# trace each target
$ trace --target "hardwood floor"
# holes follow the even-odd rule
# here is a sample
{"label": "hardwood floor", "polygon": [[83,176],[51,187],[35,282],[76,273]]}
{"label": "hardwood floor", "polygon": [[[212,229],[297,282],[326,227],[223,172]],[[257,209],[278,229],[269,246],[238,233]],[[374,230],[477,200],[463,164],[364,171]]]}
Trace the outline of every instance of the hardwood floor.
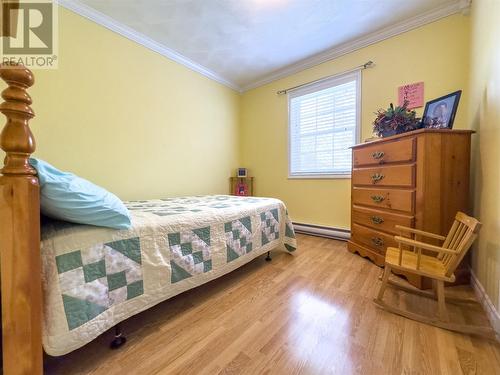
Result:
{"label": "hardwood floor", "polygon": [[[63,357],[45,359],[45,373],[50,374],[268,374],[463,374],[500,374],[500,348],[499,344],[450,332],[415,322],[386,312],[376,307],[371,301],[378,289],[381,269],[369,261],[347,252],[345,242],[300,235],[298,239],[299,249],[293,256],[281,251],[273,252],[273,262],[265,262],[263,256],[226,276],[167,301],[126,321],[124,327],[128,341],[125,346],[115,351],[107,349],[113,333],[108,332],[83,348]],[[412,296],[389,288],[385,297],[387,301],[422,312],[435,307],[435,302],[421,297]],[[482,323],[487,321],[480,305],[450,306],[451,320]],[[471,288],[459,287],[452,291],[462,295],[473,295]]]}

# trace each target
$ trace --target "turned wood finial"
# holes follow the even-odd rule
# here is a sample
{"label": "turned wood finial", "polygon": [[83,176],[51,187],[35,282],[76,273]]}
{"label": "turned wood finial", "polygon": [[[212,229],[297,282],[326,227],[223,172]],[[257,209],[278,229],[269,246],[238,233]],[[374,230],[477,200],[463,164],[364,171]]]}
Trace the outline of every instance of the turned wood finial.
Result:
{"label": "turned wood finial", "polygon": [[1,173],[5,175],[35,175],[36,171],[29,165],[28,160],[30,156],[35,150],[36,146],[34,137],[29,126],[29,120],[34,117],[34,113],[31,107],[32,100],[26,89],[34,84],[34,76],[30,70],[20,65],[0,64],[0,76],[9,86],[0,94],[5,101],[0,104],[0,111],[6,116],[7,120],[6,124],[0,136],[0,148],[5,151],[6,155]]}

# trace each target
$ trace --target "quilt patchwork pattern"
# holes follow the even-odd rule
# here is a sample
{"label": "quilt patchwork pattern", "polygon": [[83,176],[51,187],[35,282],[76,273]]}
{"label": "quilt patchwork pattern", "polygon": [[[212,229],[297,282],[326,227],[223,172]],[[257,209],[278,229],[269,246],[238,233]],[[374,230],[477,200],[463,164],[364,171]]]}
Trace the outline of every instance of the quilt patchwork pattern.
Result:
{"label": "quilt patchwork pattern", "polygon": [[129,239],[121,240],[98,245],[88,248],[56,256],[56,262],[65,313],[69,329],[72,330],[88,322],[114,305],[144,294],[140,239],[137,237]]}
{"label": "quilt patchwork pattern", "polygon": [[279,230],[280,232],[279,223],[279,214],[278,209],[275,208],[261,213],[260,216],[261,220],[262,242],[262,246],[279,238]]}
{"label": "quilt patchwork pattern", "polygon": [[168,239],[171,256],[171,282],[175,283],[190,277],[196,274],[205,273],[212,270],[212,265],[210,241],[211,232],[209,226],[206,227],[168,234]]}
{"label": "quilt patchwork pattern", "polygon": [[158,216],[168,216],[194,214],[205,212],[215,209],[225,209],[238,207],[250,204],[256,204],[264,201],[268,198],[243,197],[224,195],[217,195],[213,196],[199,196],[187,197],[169,198],[157,200],[143,201],[130,201],[125,203],[129,210],[138,211],[149,212]]}
{"label": "quilt patchwork pattern", "polygon": [[[288,219],[285,228],[285,239],[289,239],[288,243],[284,243],[285,248],[290,252],[292,252],[296,250],[296,246],[292,245],[296,245],[295,234],[292,224]],[[288,211],[287,214],[288,216]]]}
{"label": "quilt patchwork pattern", "polygon": [[230,262],[248,253],[253,250],[252,237],[252,230],[251,217],[247,216],[237,220],[231,221],[224,224],[225,235],[226,239],[227,258],[227,262]]}

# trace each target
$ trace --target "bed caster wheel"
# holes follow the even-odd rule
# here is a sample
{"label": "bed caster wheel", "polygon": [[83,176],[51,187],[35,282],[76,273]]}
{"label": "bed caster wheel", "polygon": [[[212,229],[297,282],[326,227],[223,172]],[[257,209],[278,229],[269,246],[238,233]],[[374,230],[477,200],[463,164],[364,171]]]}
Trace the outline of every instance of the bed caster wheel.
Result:
{"label": "bed caster wheel", "polygon": [[115,337],[110,344],[110,348],[113,349],[117,349],[119,348],[126,343],[126,338],[123,334],[119,325],[115,326]]}
{"label": "bed caster wheel", "polygon": [[117,349],[119,348],[126,343],[126,338],[123,336],[119,336],[121,337],[115,337],[115,339],[111,342],[110,347],[112,349]]}
{"label": "bed caster wheel", "polygon": [[266,262],[267,260],[268,262],[272,260],[271,255],[270,257],[270,252],[267,252],[267,257],[265,258]]}

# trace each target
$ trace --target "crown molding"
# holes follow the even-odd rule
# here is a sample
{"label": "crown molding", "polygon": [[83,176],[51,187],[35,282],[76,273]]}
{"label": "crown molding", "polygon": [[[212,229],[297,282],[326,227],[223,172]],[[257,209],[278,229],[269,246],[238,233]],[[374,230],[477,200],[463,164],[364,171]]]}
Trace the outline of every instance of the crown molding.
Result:
{"label": "crown molding", "polygon": [[135,30],[92,8],[82,3],[78,0],[55,0],[59,5],[106,28],[123,36],[180,64],[236,91],[241,92],[247,91],[299,72],[384,40],[457,13],[468,14],[471,0],[454,0],[434,9],[365,36],[342,44],[273,72],[247,85],[241,86],[221,76],[209,69],[191,60],[179,53]]}
{"label": "crown molding", "polygon": [[236,84],[222,77],[216,73],[178,53],[162,44],[157,42],[143,34],[86,5],[77,0],[57,0],[57,4],[104,27],[125,37],[180,64],[211,79],[236,91],[241,92],[241,88]]}
{"label": "crown molding", "polygon": [[274,81],[329,61],[368,46],[417,28],[436,21],[442,18],[458,13],[467,14],[470,7],[470,0],[455,0],[434,9],[377,31],[365,36],[352,40],[320,53],[278,70],[255,81],[242,87],[243,92],[259,87]]}

